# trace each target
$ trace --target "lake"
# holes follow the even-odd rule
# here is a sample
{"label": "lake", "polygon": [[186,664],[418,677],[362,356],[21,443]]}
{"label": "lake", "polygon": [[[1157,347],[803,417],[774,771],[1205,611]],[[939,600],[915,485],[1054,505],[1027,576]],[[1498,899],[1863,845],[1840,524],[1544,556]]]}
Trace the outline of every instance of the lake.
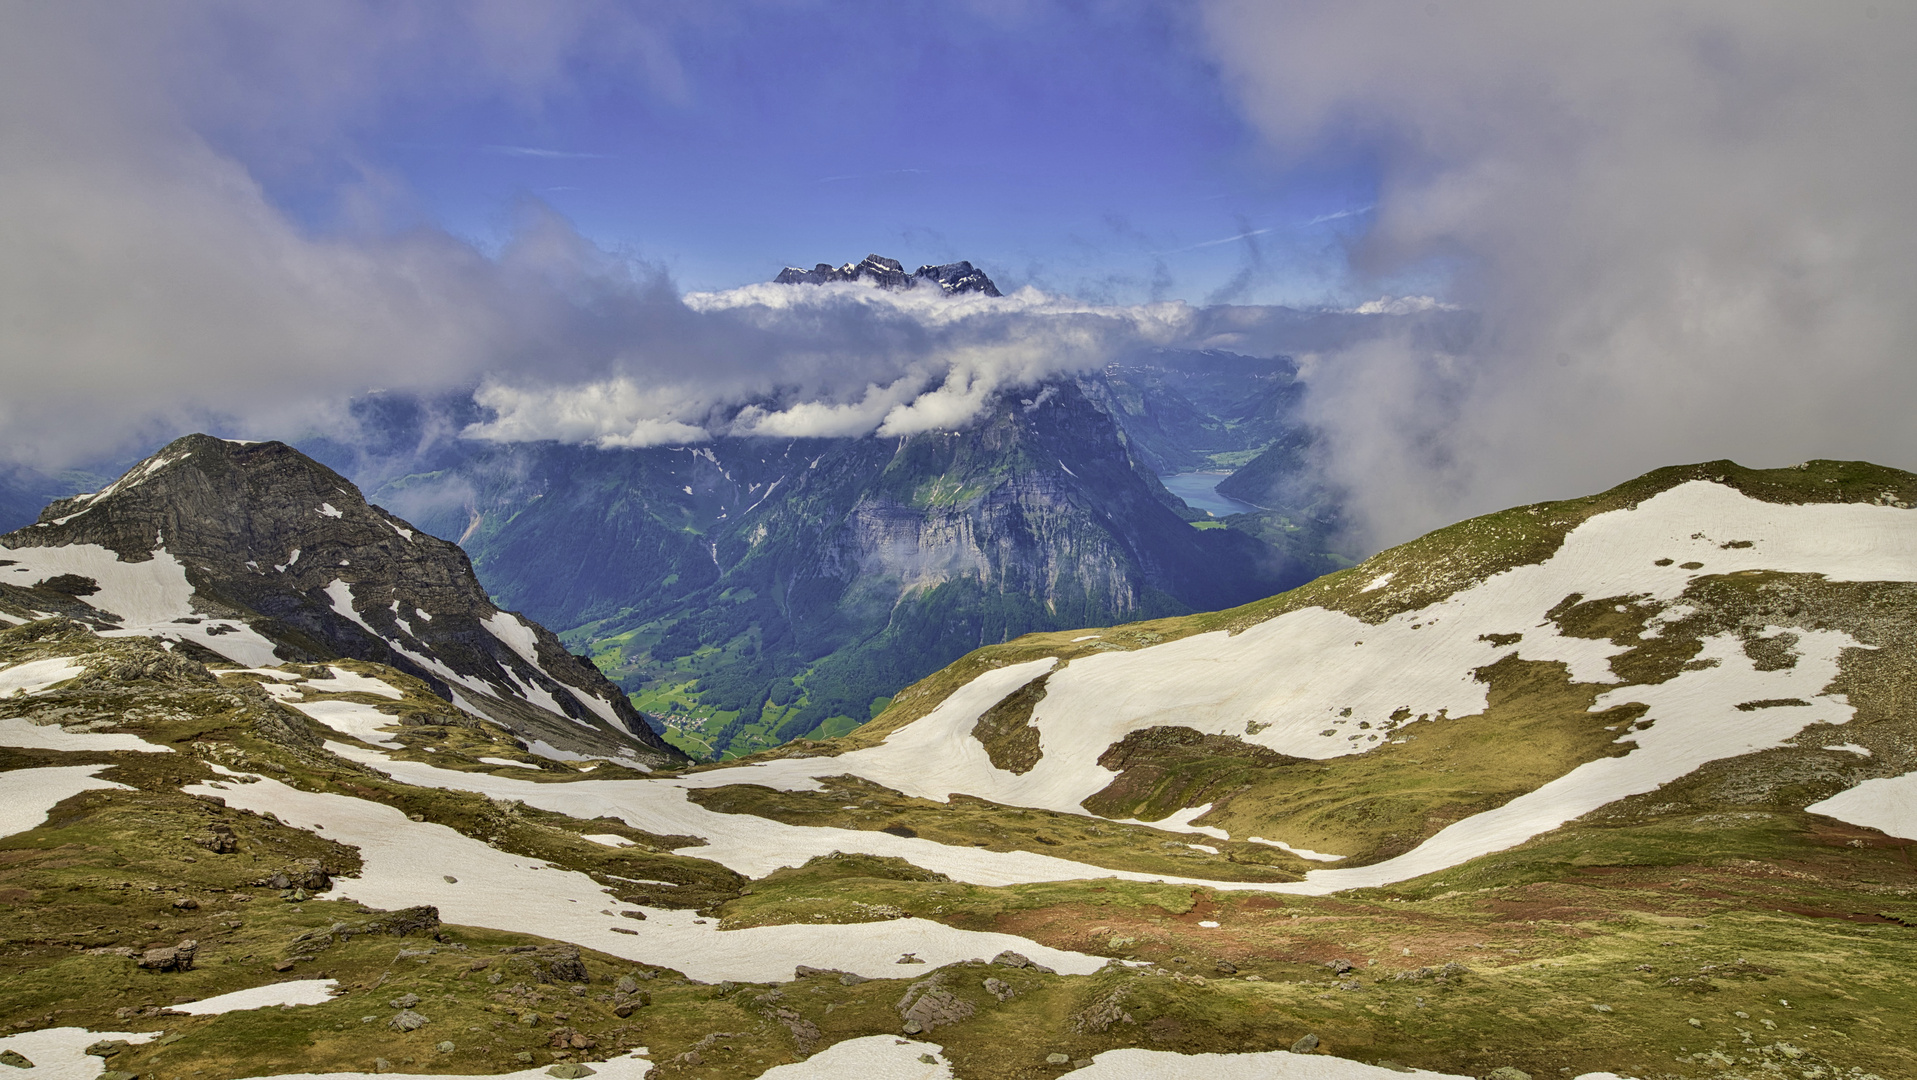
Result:
{"label": "lake", "polygon": [[1221,517],[1239,513],[1254,512],[1259,508],[1216,493],[1216,485],[1231,474],[1224,472],[1192,472],[1159,476],[1160,480],[1169,491],[1193,508]]}

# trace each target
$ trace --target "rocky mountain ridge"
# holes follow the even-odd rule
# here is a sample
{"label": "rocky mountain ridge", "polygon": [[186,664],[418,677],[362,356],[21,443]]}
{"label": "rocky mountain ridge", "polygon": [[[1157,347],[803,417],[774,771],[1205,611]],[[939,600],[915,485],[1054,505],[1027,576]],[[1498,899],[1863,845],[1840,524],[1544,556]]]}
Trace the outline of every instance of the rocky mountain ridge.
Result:
{"label": "rocky mountain ridge", "polygon": [[1000,297],[1001,293],[989,276],[968,261],[922,266],[908,274],[900,261],[871,253],[859,262],[836,267],[822,262],[810,270],[787,266],[773,279],[776,284],[822,284],[865,281],[884,289],[907,290],[923,285],[934,285],[947,295],[975,293],[990,297]]}
{"label": "rocky mountain ridge", "polygon": [[58,612],[110,633],[159,635],[199,654],[246,666],[349,658],[383,663],[414,675],[459,707],[496,721],[554,753],[618,754],[652,766],[680,761],[591,663],[572,655],[544,627],[494,606],[480,586],[464,552],[367,503],[349,481],[282,443],[241,443],[194,434],[175,441],[101,490],[54,502],[36,524],[0,537],[0,609],[14,620]]}

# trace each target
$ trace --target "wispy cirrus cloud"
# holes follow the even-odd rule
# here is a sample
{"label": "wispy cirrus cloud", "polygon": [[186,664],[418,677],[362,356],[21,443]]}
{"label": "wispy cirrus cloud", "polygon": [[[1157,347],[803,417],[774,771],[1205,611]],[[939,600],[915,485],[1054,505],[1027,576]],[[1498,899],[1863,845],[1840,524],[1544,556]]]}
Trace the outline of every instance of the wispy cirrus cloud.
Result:
{"label": "wispy cirrus cloud", "polygon": [[602,153],[571,151],[546,148],[506,145],[487,145],[482,148],[489,153],[515,157],[564,160],[609,160],[617,156]]}

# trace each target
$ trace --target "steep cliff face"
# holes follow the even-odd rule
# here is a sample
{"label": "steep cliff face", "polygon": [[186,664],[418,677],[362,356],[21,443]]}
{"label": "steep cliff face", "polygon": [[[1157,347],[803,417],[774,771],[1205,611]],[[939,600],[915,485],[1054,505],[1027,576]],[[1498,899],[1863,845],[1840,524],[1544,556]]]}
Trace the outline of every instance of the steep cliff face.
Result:
{"label": "steep cliff face", "polygon": [[152,634],[244,666],[347,657],[389,664],[423,679],[449,701],[562,751],[625,755],[653,765],[677,760],[625,699],[591,664],[572,655],[544,628],[491,604],[461,550],[367,503],[348,480],[282,443],[244,444],[196,434],[175,441],[100,491],[55,501],[35,524],[0,537],[0,607],[17,619],[51,611],[78,617],[107,632]]}
{"label": "steep cliff face", "polygon": [[470,509],[444,510],[434,527],[461,532],[495,598],[556,627],[676,729],[680,745],[701,752],[744,751],[810,733],[850,729],[893,691],[971,649],[1027,632],[1173,614],[1245,602],[1311,576],[1267,545],[1242,533],[1191,528],[1186,510],[1134,462],[1116,425],[1070,379],[1002,397],[991,414],[964,430],[893,439],[719,440],[699,447],[612,452],[548,446],[499,448],[472,459],[457,478],[434,480],[472,490]]}

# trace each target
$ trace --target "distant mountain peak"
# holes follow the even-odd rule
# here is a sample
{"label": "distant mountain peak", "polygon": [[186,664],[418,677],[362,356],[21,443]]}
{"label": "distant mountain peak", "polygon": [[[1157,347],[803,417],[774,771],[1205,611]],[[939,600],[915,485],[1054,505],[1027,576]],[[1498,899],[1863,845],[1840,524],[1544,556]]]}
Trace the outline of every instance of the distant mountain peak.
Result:
{"label": "distant mountain peak", "polygon": [[974,292],[993,297],[1002,295],[990,277],[967,261],[922,266],[908,274],[900,261],[875,254],[869,254],[863,260],[837,267],[820,262],[811,270],[794,267],[785,267],[774,280],[780,284],[824,284],[836,282],[868,281],[882,289],[911,289],[923,284],[935,285],[948,295]]}

